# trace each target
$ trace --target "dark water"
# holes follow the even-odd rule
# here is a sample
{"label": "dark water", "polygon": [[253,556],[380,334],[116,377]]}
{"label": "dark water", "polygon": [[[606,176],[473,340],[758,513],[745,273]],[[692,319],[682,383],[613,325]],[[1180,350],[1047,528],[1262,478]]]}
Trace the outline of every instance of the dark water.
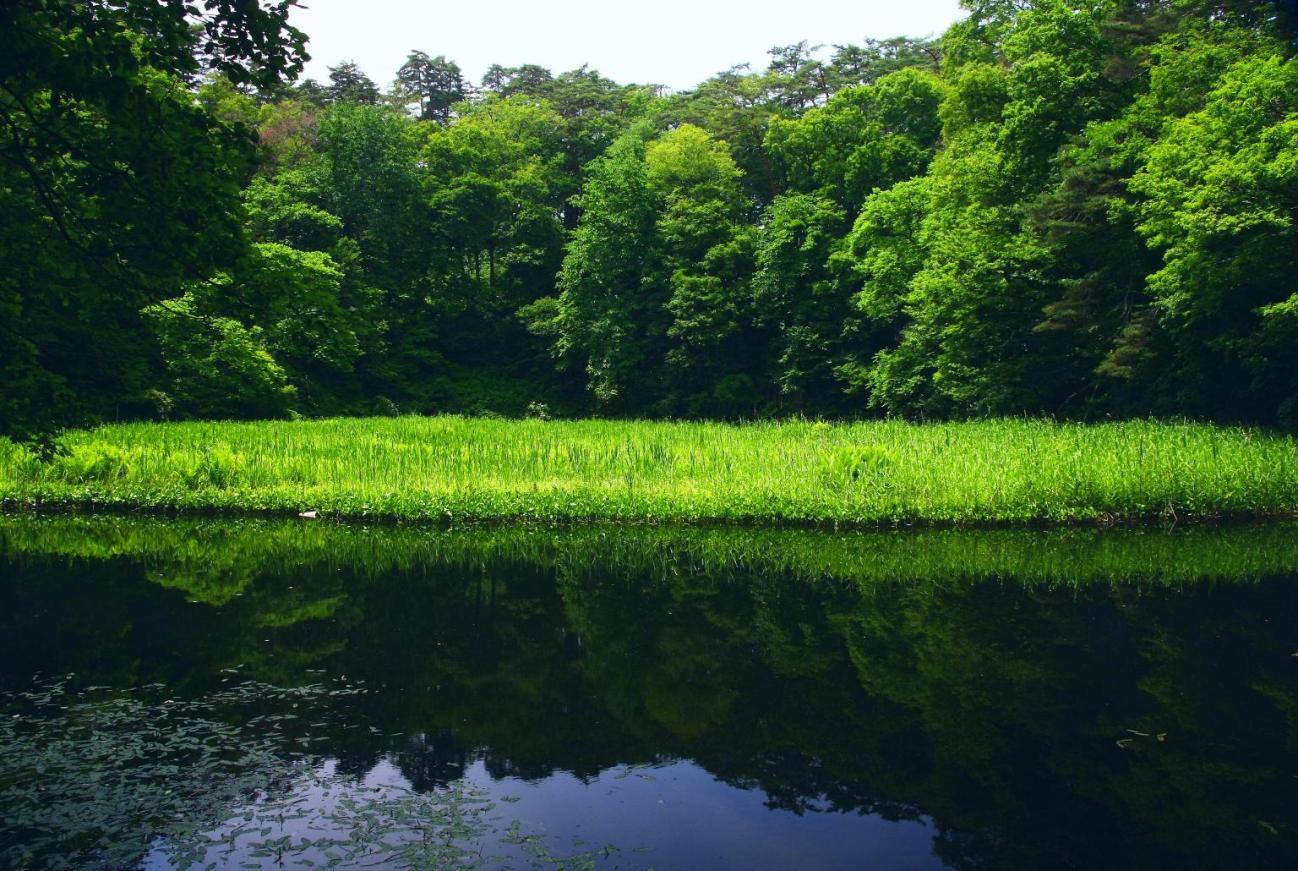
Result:
{"label": "dark water", "polygon": [[0,517],[0,867],[195,867],[1276,868],[1298,868],[1298,536],[1292,527],[1170,532],[829,534],[798,532],[366,529],[325,524]]}

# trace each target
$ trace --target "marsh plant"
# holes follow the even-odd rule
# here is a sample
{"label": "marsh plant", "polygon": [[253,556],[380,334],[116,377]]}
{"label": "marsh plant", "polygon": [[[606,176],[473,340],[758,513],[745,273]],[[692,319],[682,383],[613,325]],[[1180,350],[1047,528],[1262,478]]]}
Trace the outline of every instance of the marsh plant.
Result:
{"label": "marsh plant", "polygon": [[1206,424],[1142,421],[1089,425],[1018,419],[918,425],[895,421],[843,424],[797,421],[744,424],[407,416],[270,422],[205,422],[114,425],[67,435],[66,454],[46,464],[26,449],[8,445],[0,453],[0,498],[12,505],[81,505],[293,513],[314,510],[323,516],[404,518],[449,521],[516,519],[547,521],[717,521],[844,524],[1189,521],[1234,516],[1284,516],[1298,510],[1298,441],[1286,434]]}

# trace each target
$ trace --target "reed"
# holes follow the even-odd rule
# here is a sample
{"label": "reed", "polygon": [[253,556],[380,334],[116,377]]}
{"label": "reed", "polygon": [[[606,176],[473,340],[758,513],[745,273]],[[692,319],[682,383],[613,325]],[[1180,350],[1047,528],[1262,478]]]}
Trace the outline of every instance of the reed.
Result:
{"label": "reed", "polygon": [[1160,518],[1187,521],[1244,516],[1287,516],[1298,512],[1298,442],[1286,435],[1208,424],[1138,421],[1089,425],[1022,419],[926,424],[891,421],[843,424],[795,421],[750,424],[510,420],[442,416],[271,422],[138,423],[107,426],[68,435],[68,453],[46,464],[14,445],[0,445],[0,498],[11,506],[135,507],[161,510],[284,513],[313,510],[327,516],[390,519],[687,522],[871,525],[1129,521]]}

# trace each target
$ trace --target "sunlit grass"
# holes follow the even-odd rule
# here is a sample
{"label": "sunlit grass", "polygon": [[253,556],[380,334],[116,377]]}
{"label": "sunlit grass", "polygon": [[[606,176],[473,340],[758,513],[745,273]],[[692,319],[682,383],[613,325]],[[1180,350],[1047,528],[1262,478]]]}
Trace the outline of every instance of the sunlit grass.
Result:
{"label": "sunlit grass", "polygon": [[127,424],[74,433],[67,440],[69,453],[47,465],[12,445],[0,448],[0,497],[8,502],[284,512],[310,510],[343,516],[465,520],[484,519],[890,523],[925,522],[961,523],[1172,518],[1291,514],[1298,508],[1298,442],[1288,437],[1232,427],[1146,421],[1088,425],[1012,419],[944,424],[780,422],[743,425],[609,421],[513,421],[445,416],[322,420],[305,422]]}

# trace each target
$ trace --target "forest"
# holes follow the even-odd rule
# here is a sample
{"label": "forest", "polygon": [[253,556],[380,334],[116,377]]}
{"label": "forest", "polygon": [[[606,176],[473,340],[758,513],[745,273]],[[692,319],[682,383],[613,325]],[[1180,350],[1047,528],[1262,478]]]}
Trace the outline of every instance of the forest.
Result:
{"label": "forest", "polygon": [[687,91],[610,81],[594,70],[495,66],[476,84],[450,59],[414,50],[395,72],[332,66],[326,82],[301,78],[308,38],[289,24],[290,3],[23,0],[0,8],[0,435],[39,445],[67,427],[126,420],[253,419],[454,412],[480,415],[752,420],[775,417],[953,419],[1015,414],[1085,420],[1157,415],[1293,428],[1298,414],[1298,16],[1288,0],[963,0],[967,15],[941,36],[775,47],[766,68],[733,67]]}
{"label": "forest", "polygon": [[[629,8],[522,0],[465,11],[445,4],[320,1],[318,60],[298,11],[312,0],[0,0],[0,868],[517,868],[1298,869],[1298,63],[1298,0],[960,0],[961,16],[942,34],[879,33],[882,3],[842,3],[841,41],[815,45],[810,5],[717,4],[735,32],[700,25],[701,9],[636,8],[635,15],[715,41],[794,21],[788,42],[685,89],[493,54],[522,33],[539,54],[557,34],[618,52],[638,37],[671,82],[680,48],[629,30]],[[400,28],[389,70],[325,56],[329,32],[345,32],[348,52]],[[363,8],[371,34],[333,26]],[[491,39],[490,68],[468,37]]]}

